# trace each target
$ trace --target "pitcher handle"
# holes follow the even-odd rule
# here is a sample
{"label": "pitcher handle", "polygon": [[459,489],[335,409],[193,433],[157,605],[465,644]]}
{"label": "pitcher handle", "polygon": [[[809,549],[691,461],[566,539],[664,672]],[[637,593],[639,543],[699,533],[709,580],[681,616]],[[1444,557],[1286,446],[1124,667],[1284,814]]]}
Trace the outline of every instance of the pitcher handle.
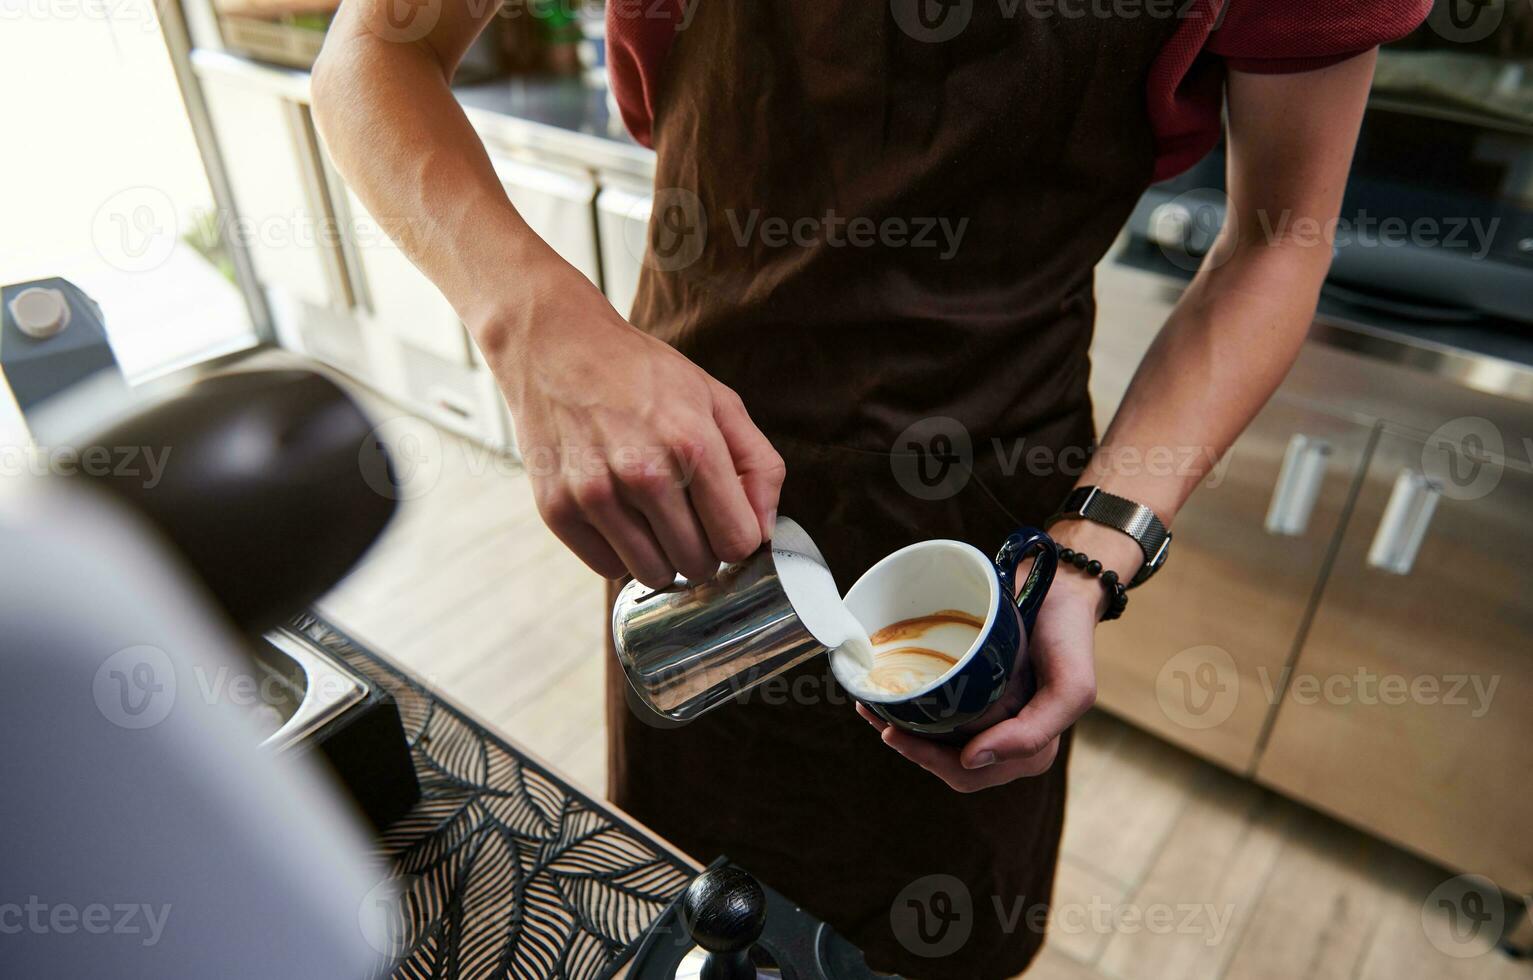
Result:
{"label": "pitcher handle", "polygon": [[[1015,601],[1021,615],[1024,629],[1030,633],[1056,572],[1058,560],[1057,544],[1044,531],[1030,527],[1023,527],[1012,533],[1001,546],[994,560],[1002,587],[1008,597],[1015,595]],[[1036,558],[1020,593],[1016,589],[1016,572],[1020,563],[1034,553]]]}

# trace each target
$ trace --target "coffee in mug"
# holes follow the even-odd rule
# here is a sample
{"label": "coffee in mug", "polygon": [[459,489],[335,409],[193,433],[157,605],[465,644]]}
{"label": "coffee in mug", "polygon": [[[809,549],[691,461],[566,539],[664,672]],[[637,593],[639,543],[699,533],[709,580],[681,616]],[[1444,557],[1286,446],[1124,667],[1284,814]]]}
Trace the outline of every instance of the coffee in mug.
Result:
{"label": "coffee in mug", "polygon": [[927,615],[901,620],[874,630],[868,635],[872,650],[872,664],[859,678],[859,688],[870,694],[893,696],[905,695],[927,686],[952,669],[972,645],[984,626],[983,618],[955,609],[944,609]]}
{"label": "coffee in mug", "polygon": [[[1024,527],[1008,537],[993,560],[966,542],[947,540],[920,541],[886,557],[858,579],[843,599],[846,610],[868,629],[873,663],[865,668],[840,649],[831,654],[831,669],[842,686],[876,716],[900,729],[957,743],[1018,712],[1036,690],[1036,680],[1028,654],[1028,636],[1055,572],[1058,550],[1046,533]],[[1019,584],[1019,565],[1028,558],[1035,559]]]}

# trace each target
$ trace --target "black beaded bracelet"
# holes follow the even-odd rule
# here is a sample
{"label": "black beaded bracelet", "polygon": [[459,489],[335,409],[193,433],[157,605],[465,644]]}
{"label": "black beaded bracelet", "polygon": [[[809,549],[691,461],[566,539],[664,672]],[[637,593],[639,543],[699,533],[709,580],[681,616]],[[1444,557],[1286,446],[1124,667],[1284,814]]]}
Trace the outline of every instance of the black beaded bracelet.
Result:
{"label": "black beaded bracelet", "polygon": [[1104,570],[1100,562],[1089,558],[1085,553],[1068,548],[1061,548],[1059,552],[1059,560],[1085,572],[1091,576],[1099,578],[1109,595],[1109,606],[1102,618],[1103,622],[1117,619],[1121,616],[1128,603],[1127,588],[1119,579],[1117,572],[1112,570]]}

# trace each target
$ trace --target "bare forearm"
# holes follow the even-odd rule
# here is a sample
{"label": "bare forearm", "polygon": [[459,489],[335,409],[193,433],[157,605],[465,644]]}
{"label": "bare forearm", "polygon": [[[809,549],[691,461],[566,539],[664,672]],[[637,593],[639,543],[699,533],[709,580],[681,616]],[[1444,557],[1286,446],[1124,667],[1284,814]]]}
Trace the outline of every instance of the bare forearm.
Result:
{"label": "bare forearm", "polygon": [[[1298,352],[1313,317],[1315,299],[1325,274],[1328,259],[1303,247],[1245,245],[1228,262],[1203,270],[1183,295],[1141,363],[1126,394],[1078,485],[1092,484],[1148,506],[1169,526],[1178,511],[1280,384]],[[1134,541],[1110,528],[1074,521],[1056,525],[1054,532],[1061,543],[1084,552],[1125,576],[1132,576],[1144,559]]]}
{"label": "bare forearm", "polygon": [[1183,296],[1141,364],[1124,399],[1102,439],[1088,481],[1148,505],[1168,523],[1281,382],[1306,336],[1327,265],[1325,256],[1310,256],[1304,246],[1247,246],[1232,260],[1200,274]]}
{"label": "bare forearm", "polygon": [[712,575],[722,562],[745,559],[771,535],[783,473],[783,461],[751,421],[739,397],[669,346],[631,327],[597,288],[542,241],[508,201],[490,159],[449,88],[452,72],[497,5],[434,4],[439,15],[425,38],[409,43],[390,41],[389,0],[346,0],[330,32],[313,80],[316,118],[342,173],[392,238],[444,294],[473,334],[508,401],[540,514],[555,534],[596,572],[612,579],[627,573],[658,589],[671,583],[679,572],[694,580]]}
{"label": "bare forearm", "polygon": [[[1292,75],[1231,74],[1228,91],[1229,216],[1215,247],[1146,355],[1083,480],[1149,506],[1168,524],[1281,382],[1303,344],[1331,258],[1331,239],[1376,59],[1371,52],[1323,69]],[[1058,525],[1060,539],[1125,574],[1137,570],[1143,559],[1127,536],[1085,521]]]}
{"label": "bare forearm", "polygon": [[452,94],[442,61],[427,47],[382,40],[353,24],[347,33],[331,39],[314,77],[314,116],[342,174],[385,231],[445,295],[482,344],[500,339],[486,335],[515,319],[506,308],[520,297],[530,307],[545,273],[573,272],[526,224],[508,200],[483,145]]}

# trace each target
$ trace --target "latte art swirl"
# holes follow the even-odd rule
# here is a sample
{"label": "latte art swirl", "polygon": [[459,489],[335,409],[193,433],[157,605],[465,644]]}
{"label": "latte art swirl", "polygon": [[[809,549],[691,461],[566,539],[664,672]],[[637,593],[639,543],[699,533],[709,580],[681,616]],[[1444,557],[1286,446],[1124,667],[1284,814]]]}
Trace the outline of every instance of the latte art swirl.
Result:
{"label": "latte art swirl", "polygon": [[892,623],[870,634],[873,650],[872,667],[857,678],[858,685],[866,690],[853,692],[872,696],[897,697],[914,692],[936,681],[957,664],[983,629],[984,620],[961,610],[945,609],[926,615]]}
{"label": "latte art swirl", "polygon": [[873,667],[866,675],[866,684],[882,692],[892,694],[906,694],[919,688],[940,676],[957,663],[956,658],[935,650],[919,647],[908,646],[875,653]]}

